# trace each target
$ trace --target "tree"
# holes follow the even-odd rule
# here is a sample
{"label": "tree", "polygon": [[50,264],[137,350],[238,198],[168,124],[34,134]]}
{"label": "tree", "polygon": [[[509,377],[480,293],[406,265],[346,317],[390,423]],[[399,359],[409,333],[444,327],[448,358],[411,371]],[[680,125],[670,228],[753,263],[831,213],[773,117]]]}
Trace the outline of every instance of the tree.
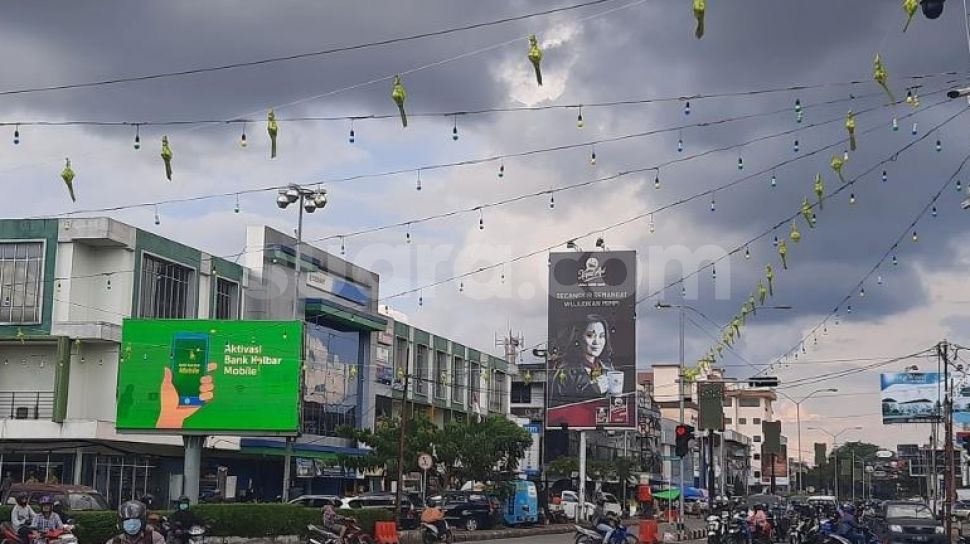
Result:
{"label": "tree", "polygon": [[546,470],[549,475],[571,478],[573,473],[579,471],[578,462],[574,457],[560,457],[550,463]]}
{"label": "tree", "polygon": [[490,416],[484,419],[450,423],[434,438],[439,461],[446,466],[448,480],[473,481],[499,481],[513,478],[517,471],[519,459],[524,455],[526,449],[532,445],[532,436],[520,426],[501,416]]}
{"label": "tree", "polygon": [[[385,485],[392,477],[396,480],[400,443],[400,418],[379,421],[373,430],[367,429],[359,429],[347,426],[338,430],[338,435],[363,444],[369,448],[368,452],[361,456],[341,455],[337,458],[343,467],[358,470],[385,469]],[[437,429],[426,417],[416,416],[407,421],[405,427],[404,472],[418,471],[417,458],[419,454],[431,452]]]}

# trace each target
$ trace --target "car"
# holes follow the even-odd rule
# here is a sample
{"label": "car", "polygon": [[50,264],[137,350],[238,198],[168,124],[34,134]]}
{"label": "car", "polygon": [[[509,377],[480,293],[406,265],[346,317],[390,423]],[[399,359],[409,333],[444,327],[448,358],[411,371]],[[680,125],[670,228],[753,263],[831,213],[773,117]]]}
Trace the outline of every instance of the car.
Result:
{"label": "car", "polygon": [[970,519],[970,500],[959,500],[954,503],[952,510],[952,515],[955,519],[960,520],[966,520]]}
{"label": "car", "polygon": [[888,501],[883,504],[877,521],[873,527],[874,533],[883,544],[944,544],[946,540],[943,525],[924,502],[906,501]]}
{"label": "car", "polygon": [[[374,492],[366,493],[356,496],[343,498],[338,508],[347,509],[383,509],[393,512],[397,501],[396,493]],[[401,498],[400,511],[398,515],[400,526],[405,529],[418,527],[420,523],[420,514],[405,493]]]}
{"label": "car", "polygon": [[619,517],[622,517],[622,505],[615,495],[608,493],[601,493],[600,498],[604,499],[604,509],[605,513],[612,513]]}
{"label": "car", "polygon": [[446,519],[452,526],[471,531],[491,528],[501,524],[502,511],[499,501],[495,497],[479,491],[464,491],[460,492],[450,492],[434,497],[431,502],[441,507]]}
{"label": "car", "polygon": [[302,495],[289,501],[288,504],[295,504],[308,507],[319,508],[329,505],[339,509],[343,505],[342,500],[340,497],[333,495]]}
{"label": "car", "polygon": [[33,483],[13,483],[2,499],[2,504],[11,505],[16,504],[16,496],[23,492],[28,494],[28,500],[30,504],[36,505],[41,497],[50,496],[62,505],[63,510],[67,512],[109,510],[109,506],[106,500],[98,491],[91,487],[76,485]]}

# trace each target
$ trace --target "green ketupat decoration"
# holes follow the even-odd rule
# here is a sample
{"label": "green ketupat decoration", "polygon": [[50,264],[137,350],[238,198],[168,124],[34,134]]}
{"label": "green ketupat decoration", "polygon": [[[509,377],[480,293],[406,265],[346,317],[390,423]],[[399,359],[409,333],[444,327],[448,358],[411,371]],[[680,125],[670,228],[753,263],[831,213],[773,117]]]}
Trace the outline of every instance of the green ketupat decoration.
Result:
{"label": "green ketupat decoration", "polygon": [[272,109],[268,111],[267,120],[267,131],[271,141],[271,158],[275,158],[277,154],[277,138],[279,130],[278,123],[276,119],[275,113]]}
{"label": "green ketupat decoration", "polygon": [[808,200],[808,198],[804,198],[801,209],[801,213],[810,228],[815,228],[815,221],[814,214]]}
{"label": "green ketupat decoration", "polygon": [[880,85],[889,97],[891,103],[895,103],[896,101],[891,91],[888,86],[888,73],[882,62],[879,54],[877,53],[874,58],[873,64],[874,68],[873,76],[875,81]]}
{"label": "green ketupat decoration", "polygon": [[537,39],[535,35],[530,35],[529,40],[530,45],[527,57],[531,62],[534,68],[534,69],[538,86],[542,86],[542,77],[540,64],[543,56],[541,49],[539,47]]}
{"label": "green ketupat decoration", "polygon": [[845,180],[843,176],[842,170],[845,163],[845,158],[841,155],[834,155],[830,161],[831,168],[835,171],[839,178],[842,183],[845,183]]}
{"label": "green ketupat decoration", "polygon": [[66,163],[64,169],[62,170],[61,177],[67,187],[72,202],[76,202],[75,192],[73,186],[73,180],[75,177],[75,173],[71,167],[70,161],[69,157],[65,159]]}
{"label": "green ketupat decoration", "polygon": [[773,269],[770,265],[766,265],[766,278],[768,286],[768,295],[773,297],[773,287],[774,273]]}
{"label": "green ketupat decoration", "polygon": [[704,23],[706,7],[706,0],[693,0],[693,10],[694,16],[697,22],[695,32],[695,37],[698,39],[702,38],[704,34]]}
{"label": "green ketupat decoration", "polygon": [[760,304],[764,306],[768,292],[768,291],[763,282],[759,280],[758,287],[757,285],[758,293],[758,299]]}
{"label": "green ketupat decoration", "polygon": [[407,127],[407,117],[404,105],[407,97],[407,92],[401,80],[401,75],[396,75],[394,81],[391,96],[398,108],[400,114],[402,125],[403,127]]}
{"label": "green ketupat decoration", "polygon": [[814,191],[817,198],[819,209],[823,209],[824,183],[823,179],[820,173],[817,173],[815,178],[814,185]]}
{"label": "green ketupat decoration", "polygon": [[800,242],[801,234],[797,227],[797,223],[793,220],[791,225],[791,229],[790,236],[791,240],[796,243]]}
{"label": "green ketupat decoration", "polygon": [[735,333],[738,338],[741,338],[741,324],[740,319],[736,318],[734,318],[731,323],[732,329]]}
{"label": "green ketupat decoration", "polygon": [[857,147],[857,144],[855,136],[856,123],[855,116],[852,110],[849,110],[846,117],[844,125],[848,133],[849,137],[850,150],[855,151]]}
{"label": "green ketupat decoration", "polygon": [[749,296],[748,303],[752,315],[756,315],[756,309],[757,305],[756,304],[755,297],[753,294]]}
{"label": "green ketupat decoration", "polygon": [[161,156],[165,165],[166,178],[170,181],[172,180],[172,162],[173,154],[169,144],[167,136],[162,136]]}
{"label": "green ketupat decoration", "polygon": [[786,242],[784,240],[780,240],[778,247],[778,253],[781,259],[782,265],[783,265],[783,269],[788,270],[787,261],[787,256],[788,250]]}
{"label": "green ketupat decoration", "polygon": [[907,19],[905,23],[903,28],[903,32],[906,32],[916,11],[918,7],[919,1],[917,0],[903,0],[903,8],[907,15]]}

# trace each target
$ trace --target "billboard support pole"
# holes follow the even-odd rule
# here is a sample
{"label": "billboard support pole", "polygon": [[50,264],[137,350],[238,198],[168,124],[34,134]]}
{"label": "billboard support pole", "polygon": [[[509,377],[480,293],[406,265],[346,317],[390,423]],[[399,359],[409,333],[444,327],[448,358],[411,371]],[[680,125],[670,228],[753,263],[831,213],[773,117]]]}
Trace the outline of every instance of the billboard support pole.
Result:
{"label": "billboard support pole", "polygon": [[202,448],[205,436],[183,436],[184,450],[183,479],[183,494],[189,498],[191,504],[197,504],[199,497],[199,486]]}
{"label": "billboard support pole", "polygon": [[587,442],[586,431],[579,431],[579,479],[578,496],[577,524],[585,518],[586,480],[587,464]]}

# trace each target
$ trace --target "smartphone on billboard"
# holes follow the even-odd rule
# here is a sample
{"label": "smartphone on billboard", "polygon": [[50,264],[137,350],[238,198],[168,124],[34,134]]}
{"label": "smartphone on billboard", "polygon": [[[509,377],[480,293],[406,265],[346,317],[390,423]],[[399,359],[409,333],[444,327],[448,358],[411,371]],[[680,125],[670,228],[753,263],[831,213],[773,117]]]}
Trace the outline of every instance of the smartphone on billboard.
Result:
{"label": "smartphone on billboard", "polygon": [[173,384],[179,396],[179,406],[197,406],[204,403],[199,397],[200,381],[205,374],[209,357],[209,338],[207,334],[193,333],[176,333],[173,339],[172,376]]}

